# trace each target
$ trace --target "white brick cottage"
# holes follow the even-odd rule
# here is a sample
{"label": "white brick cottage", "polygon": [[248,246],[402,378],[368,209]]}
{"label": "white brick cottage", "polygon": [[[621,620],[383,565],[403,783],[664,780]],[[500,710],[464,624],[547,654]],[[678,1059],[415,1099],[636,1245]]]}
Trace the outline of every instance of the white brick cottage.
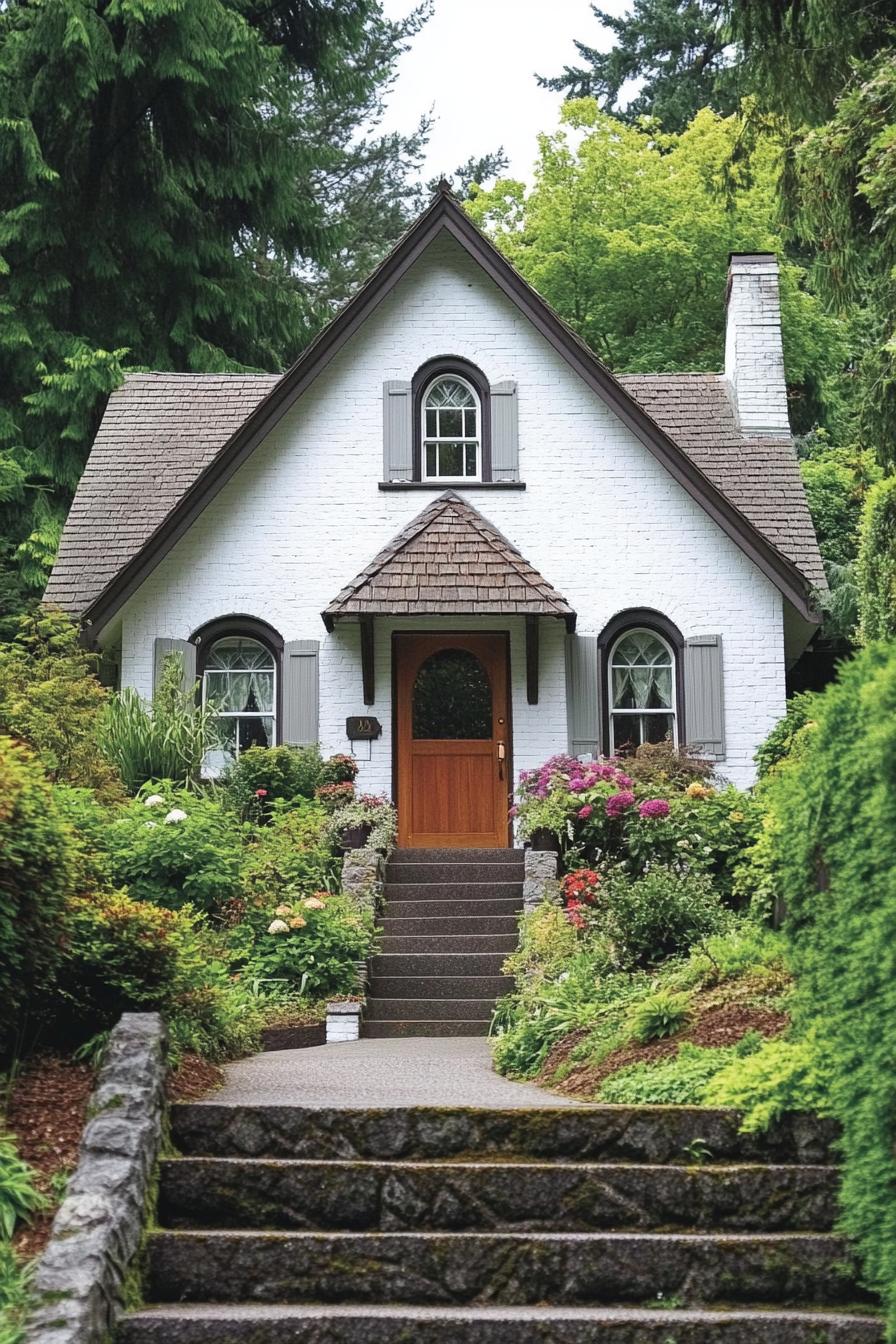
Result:
{"label": "white brick cottage", "polygon": [[595,754],[670,735],[715,757],[723,774],[743,786],[753,780],[753,751],[784,710],[785,673],[818,625],[812,593],[825,582],[787,423],[776,260],[770,255],[735,255],[728,276],[726,373],[613,377],[475,228],[444,189],[368,282],[284,376],[135,374],[112,396],[69,517],[46,597],[78,615],[93,641],[119,657],[122,683],[150,696],[164,653],[174,647],[225,713],[231,754],[256,741],[319,742],[325,753],[351,749],[361,759],[360,788],[395,796],[405,843],[507,844],[506,808],[515,775],[561,750]]}

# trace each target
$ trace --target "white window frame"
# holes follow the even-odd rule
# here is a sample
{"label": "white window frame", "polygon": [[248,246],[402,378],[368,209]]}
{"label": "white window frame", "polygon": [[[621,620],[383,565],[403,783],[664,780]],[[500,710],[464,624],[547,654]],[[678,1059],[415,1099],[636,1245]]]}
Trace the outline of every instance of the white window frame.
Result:
{"label": "white window frame", "polygon": [[[202,704],[204,708],[208,704],[207,681],[209,672],[225,674],[233,669],[210,667],[209,663],[214,654],[214,649],[219,643],[229,640],[240,640],[254,644],[265,652],[271,660],[272,680],[272,708],[271,712],[259,711],[215,711],[215,719],[270,719],[272,723],[272,746],[278,745],[278,718],[277,713],[278,677],[279,673],[277,656],[264,642],[252,634],[243,634],[238,631],[228,634],[220,634],[213,641],[206,657],[202,675]],[[234,765],[240,758],[239,734],[238,730],[235,741]],[[202,772],[205,777],[210,777],[205,765]],[[260,668],[256,671],[267,671],[267,668]]]}
{"label": "white window frame", "polygon": [[[607,662],[607,682],[609,742],[610,756],[615,755],[615,716],[638,717],[657,715],[672,717],[672,735],[673,747],[678,748],[678,731],[677,658],[675,650],[666,638],[657,630],[648,626],[637,626],[626,630],[619,634],[611,645]],[[671,707],[662,709],[616,709],[614,702],[613,673],[617,649],[626,638],[636,634],[645,634],[658,641],[666,650],[669,656],[671,671]],[[645,737],[642,730],[642,742]]]}
{"label": "white window frame", "polygon": [[[482,406],[481,399],[474,385],[463,375],[447,371],[436,374],[427,384],[421,402],[421,480],[450,483],[463,483],[482,482]],[[463,435],[431,436],[427,434],[426,418],[428,398],[436,384],[449,379],[465,386],[474,398],[477,433],[474,439]],[[438,465],[439,445],[443,443],[461,443],[465,449],[471,442],[476,444],[476,471],[474,475],[449,476],[436,474],[431,476],[427,470],[427,445],[436,444]]]}

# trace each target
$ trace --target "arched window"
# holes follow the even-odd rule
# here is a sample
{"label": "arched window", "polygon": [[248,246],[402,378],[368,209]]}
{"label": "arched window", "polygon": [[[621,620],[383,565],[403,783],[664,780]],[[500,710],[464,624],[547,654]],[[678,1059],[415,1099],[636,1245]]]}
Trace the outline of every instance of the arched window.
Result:
{"label": "arched window", "polygon": [[608,662],[609,747],[611,754],[626,753],[645,743],[658,743],[666,740],[678,744],[676,654],[671,644],[656,631],[638,626],[620,635],[611,645]]}
{"label": "arched window", "polygon": [[470,381],[456,373],[445,373],[434,378],[425,389],[422,399],[421,411],[422,479],[427,480],[482,480],[482,410],[479,395]]}
{"label": "arched window", "polygon": [[198,652],[197,669],[200,677],[202,702],[215,707],[220,740],[206,757],[202,773],[211,778],[219,775],[237,760],[242,752],[253,746],[270,746],[276,744],[278,722],[279,668],[282,640],[260,621],[241,621],[216,621],[193,637]]}

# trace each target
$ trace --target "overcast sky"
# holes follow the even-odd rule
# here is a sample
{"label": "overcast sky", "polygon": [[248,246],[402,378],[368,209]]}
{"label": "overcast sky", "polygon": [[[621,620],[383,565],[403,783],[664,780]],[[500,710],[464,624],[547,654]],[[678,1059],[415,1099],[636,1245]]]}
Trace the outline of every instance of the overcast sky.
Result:
{"label": "overcast sky", "polygon": [[[423,112],[433,109],[436,118],[424,171],[426,179],[451,171],[471,155],[485,153],[503,145],[510,158],[510,175],[529,180],[536,150],[536,133],[554,129],[562,96],[537,86],[535,73],[551,77],[576,60],[574,37],[596,46],[610,46],[610,35],[602,33],[587,0],[435,0],[434,14],[402,59],[385,121],[386,128],[409,130]],[[407,14],[411,0],[384,0],[384,9],[391,19]],[[603,9],[620,14],[631,7],[626,0],[602,0]]]}

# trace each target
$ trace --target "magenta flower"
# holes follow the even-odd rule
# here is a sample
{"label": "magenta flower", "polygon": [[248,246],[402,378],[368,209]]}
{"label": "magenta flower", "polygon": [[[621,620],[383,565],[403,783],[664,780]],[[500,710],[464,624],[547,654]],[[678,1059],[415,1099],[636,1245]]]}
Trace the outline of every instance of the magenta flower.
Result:
{"label": "magenta flower", "polygon": [[587,785],[581,777],[571,779],[568,786],[570,792],[580,792],[586,789]]}
{"label": "magenta flower", "polygon": [[605,803],[605,812],[609,819],[616,819],[635,803],[635,795],[631,792],[627,792],[623,791],[610,796]]}
{"label": "magenta flower", "polygon": [[577,813],[579,819],[586,820],[593,814],[593,807],[586,803]]}
{"label": "magenta flower", "polygon": [[639,816],[644,819],[655,818],[663,818],[668,817],[670,810],[668,802],[662,799],[652,799],[642,802],[639,808]]}

